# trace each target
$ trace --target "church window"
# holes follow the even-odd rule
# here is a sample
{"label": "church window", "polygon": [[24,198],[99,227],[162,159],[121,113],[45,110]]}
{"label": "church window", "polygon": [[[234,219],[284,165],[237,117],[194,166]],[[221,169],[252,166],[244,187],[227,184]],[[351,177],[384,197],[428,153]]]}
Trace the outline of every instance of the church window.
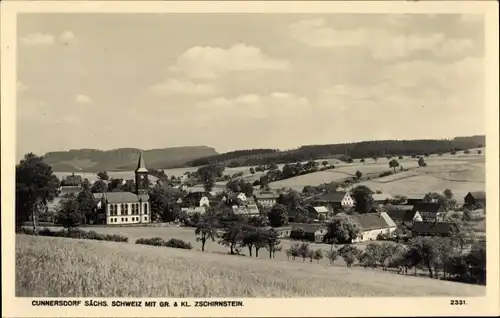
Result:
{"label": "church window", "polygon": [[144,214],[148,214],[148,205],[149,204],[145,203],[143,205],[143,212]]}
{"label": "church window", "polygon": [[146,217],[148,216],[144,217],[144,219],[146,222],[148,218]]}
{"label": "church window", "polygon": [[123,216],[121,219],[122,223],[124,220]]}

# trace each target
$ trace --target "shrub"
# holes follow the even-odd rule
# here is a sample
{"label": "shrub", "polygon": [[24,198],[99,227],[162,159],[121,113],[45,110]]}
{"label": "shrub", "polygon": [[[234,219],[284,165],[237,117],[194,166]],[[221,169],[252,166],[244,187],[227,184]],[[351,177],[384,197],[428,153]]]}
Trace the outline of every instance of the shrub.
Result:
{"label": "shrub", "polygon": [[[48,228],[44,228],[38,231],[38,235],[42,236],[72,238],[79,239],[100,240],[105,241],[124,242],[128,242],[128,237],[115,234],[111,235],[98,233],[94,231],[85,231],[78,229],[73,229],[69,230],[65,229],[54,231]],[[22,233],[30,235],[34,234],[32,229],[23,228]]]}
{"label": "shrub", "polygon": [[165,246],[169,247],[185,249],[192,249],[192,245],[188,242],[179,239],[171,238],[167,243],[166,241]]}
{"label": "shrub", "polygon": [[392,175],[393,172],[391,171],[384,171],[386,172],[382,172],[379,176],[379,177],[383,177],[387,176]]}

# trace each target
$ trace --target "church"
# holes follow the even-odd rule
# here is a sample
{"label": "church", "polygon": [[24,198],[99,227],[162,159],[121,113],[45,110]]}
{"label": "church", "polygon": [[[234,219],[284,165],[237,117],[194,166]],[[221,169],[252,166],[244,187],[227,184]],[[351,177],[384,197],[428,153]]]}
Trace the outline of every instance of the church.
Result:
{"label": "church", "polygon": [[142,151],[139,156],[139,159],[137,167],[135,171],[135,185],[136,189],[135,193],[129,192],[107,192],[101,194],[95,193],[94,195],[98,200],[97,208],[101,209],[105,214],[106,225],[139,224],[150,223],[151,221],[150,205],[148,191],[149,189],[148,174],[143,157]]}

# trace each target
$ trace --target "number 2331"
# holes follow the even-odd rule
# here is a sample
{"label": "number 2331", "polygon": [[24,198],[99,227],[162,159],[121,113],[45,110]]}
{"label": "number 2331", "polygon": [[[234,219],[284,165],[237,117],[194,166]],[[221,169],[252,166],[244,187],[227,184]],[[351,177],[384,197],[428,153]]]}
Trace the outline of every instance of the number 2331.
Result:
{"label": "number 2331", "polygon": [[450,300],[450,305],[467,305],[466,301],[464,300]]}

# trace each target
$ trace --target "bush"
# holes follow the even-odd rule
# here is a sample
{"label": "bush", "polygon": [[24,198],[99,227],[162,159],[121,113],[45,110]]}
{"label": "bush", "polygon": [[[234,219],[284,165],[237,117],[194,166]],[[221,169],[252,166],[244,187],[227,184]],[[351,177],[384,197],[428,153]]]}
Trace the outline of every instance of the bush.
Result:
{"label": "bush", "polygon": [[393,174],[393,172],[391,171],[384,171],[386,172],[382,172],[379,176],[379,177],[383,177],[388,176]]}
{"label": "bush", "polygon": [[172,238],[174,239],[171,239],[167,242],[166,242],[165,246],[169,247],[185,249],[192,249],[192,245],[188,242],[178,239]]}
{"label": "bush", "polygon": [[177,248],[188,249],[192,249],[192,245],[188,242],[186,242],[182,240],[173,238],[168,241],[166,241],[159,237],[155,237],[151,238],[140,238],[136,240],[135,244],[149,245],[154,246],[168,247]]}
{"label": "bush", "polygon": [[[44,228],[38,231],[37,235],[43,236],[54,237],[59,237],[81,239],[98,240],[105,241],[124,242],[128,242],[128,237],[115,234],[104,234],[98,233],[94,231],[85,231],[78,229],[73,229],[69,230],[63,229],[58,231],[54,231],[48,228]],[[20,232],[29,235],[34,235],[33,229],[24,228]]]}

